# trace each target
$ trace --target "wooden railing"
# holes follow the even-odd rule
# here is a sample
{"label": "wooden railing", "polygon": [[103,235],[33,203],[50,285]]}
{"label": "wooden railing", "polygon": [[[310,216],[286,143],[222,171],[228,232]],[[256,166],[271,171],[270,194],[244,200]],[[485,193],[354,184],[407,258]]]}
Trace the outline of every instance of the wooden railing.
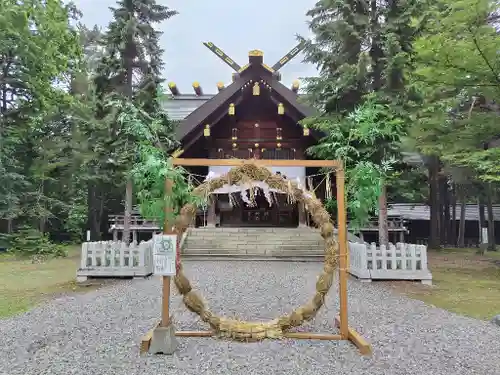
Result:
{"label": "wooden railing", "polygon": [[[155,221],[149,220],[143,218],[138,214],[132,214],[131,216],[131,220],[130,225],[132,226],[147,227],[157,227],[158,225]],[[110,226],[121,227],[125,226],[124,225],[124,220],[125,216],[123,215],[110,215],[109,218],[109,222]]]}
{"label": "wooden railing", "polygon": [[427,259],[427,250],[426,246],[421,245],[401,243],[391,244],[387,247],[383,245],[379,247],[372,243],[371,245],[349,242],[349,252],[350,264],[349,273],[364,281],[369,281],[377,279],[382,280],[421,280],[422,284],[432,285],[432,275],[428,268]]}
{"label": "wooden railing", "polygon": [[[406,230],[405,223],[404,219],[398,217],[394,217],[392,218],[388,218],[388,227],[389,231],[399,231]],[[372,219],[360,230],[377,230],[378,228],[378,220],[376,219]]]}

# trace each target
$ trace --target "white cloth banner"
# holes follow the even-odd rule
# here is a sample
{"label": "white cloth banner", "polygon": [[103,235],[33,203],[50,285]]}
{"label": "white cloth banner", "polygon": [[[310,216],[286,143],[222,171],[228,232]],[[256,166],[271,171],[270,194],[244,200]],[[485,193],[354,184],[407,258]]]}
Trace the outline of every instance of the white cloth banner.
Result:
{"label": "white cloth banner", "polygon": [[[255,181],[250,184],[232,185],[227,184],[218,189],[214,190],[211,194],[225,194],[240,193],[243,201],[248,204],[250,203],[248,196],[247,190],[258,188],[262,189],[266,198],[270,203],[271,199],[269,195],[270,192],[279,193],[286,193],[286,192],[271,188],[267,183],[260,181]],[[304,192],[307,197],[311,197],[311,194],[307,192],[305,182],[305,175],[302,179],[300,175],[293,178],[281,171],[285,168],[271,167],[279,170],[282,176],[286,176],[288,180],[296,182],[299,188],[304,191]],[[209,172],[205,179],[205,181],[220,177],[222,175],[227,174],[231,167],[222,167],[220,170],[219,167],[209,167]],[[286,167],[289,169],[293,169],[296,167]],[[305,172],[305,168],[302,168],[302,172]],[[272,172],[276,173],[278,170]]]}
{"label": "white cloth banner", "polygon": [[[301,181],[305,181],[306,173],[306,167],[274,167],[272,166],[267,168],[273,173],[280,172],[281,175],[287,177],[287,179],[294,180],[298,177]],[[209,166],[209,175],[212,174],[219,176],[226,174],[234,167],[226,166]]]}

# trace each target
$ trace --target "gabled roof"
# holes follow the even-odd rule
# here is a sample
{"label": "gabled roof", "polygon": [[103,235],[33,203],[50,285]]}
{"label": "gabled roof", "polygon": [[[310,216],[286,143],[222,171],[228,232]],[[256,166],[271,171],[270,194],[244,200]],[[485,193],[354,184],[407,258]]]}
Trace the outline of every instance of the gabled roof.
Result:
{"label": "gabled roof", "polygon": [[215,95],[201,104],[184,118],[180,122],[177,127],[177,131],[176,135],[178,140],[182,141],[200,127],[214,119],[214,113],[221,113],[221,109],[229,105],[244,86],[251,80],[256,81],[264,80],[279,97],[287,107],[291,107],[299,119],[310,116],[314,114],[314,110],[298,102],[296,93],[279,82],[276,75],[263,63],[262,56],[249,56],[249,64],[236,75],[234,80],[231,84]]}
{"label": "gabled roof", "polygon": [[315,114],[315,110],[312,108],[303,104],[298,101],[298,95],[291,90],[276,79],[274,78],[268,82],[272,89],[301,114],[305,117],[311,116]]}
{"label": "gabled roof", "polygon": [[216,111],[234,96],[243,86],[248,81],[242,77],[237,77],[234,82],[233,82],[223,90],[214,96],[197,108],[181,121],[177,128],[177,132],[176,135],[178,140],[182,140],[184,138],[194,130],[208,118],[212,114]]}

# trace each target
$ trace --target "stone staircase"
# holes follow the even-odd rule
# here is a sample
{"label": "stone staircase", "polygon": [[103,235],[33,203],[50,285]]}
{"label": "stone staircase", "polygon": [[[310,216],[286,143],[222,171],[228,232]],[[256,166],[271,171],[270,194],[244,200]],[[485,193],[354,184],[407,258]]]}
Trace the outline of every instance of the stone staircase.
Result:
{"label": "stone staircase", "polygon": [[215,259],[219,258],[264,259],[284,259],[322,260],[324,255],[324,242],[318,229],[302,227],[298,228],[189,228],[182,247],[182,258],[206,258]]}

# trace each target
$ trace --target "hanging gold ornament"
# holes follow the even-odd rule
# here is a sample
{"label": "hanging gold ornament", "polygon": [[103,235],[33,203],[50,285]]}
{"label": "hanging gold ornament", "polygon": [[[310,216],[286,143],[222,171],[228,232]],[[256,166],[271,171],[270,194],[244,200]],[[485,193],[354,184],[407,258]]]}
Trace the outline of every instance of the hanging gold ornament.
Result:
{"label": "hanging gold ornament", "polygon": [[258,82],[255,82],[253,88],[253,90],[252,91],[254,96],[259,96],[260,94],[260,87]]}
{"label": "hanging gold ornament", "polygon": [[285,109],[283,103],[279,103],[278,106],[278,113],[279,115],[283,115],[285,111]]}

